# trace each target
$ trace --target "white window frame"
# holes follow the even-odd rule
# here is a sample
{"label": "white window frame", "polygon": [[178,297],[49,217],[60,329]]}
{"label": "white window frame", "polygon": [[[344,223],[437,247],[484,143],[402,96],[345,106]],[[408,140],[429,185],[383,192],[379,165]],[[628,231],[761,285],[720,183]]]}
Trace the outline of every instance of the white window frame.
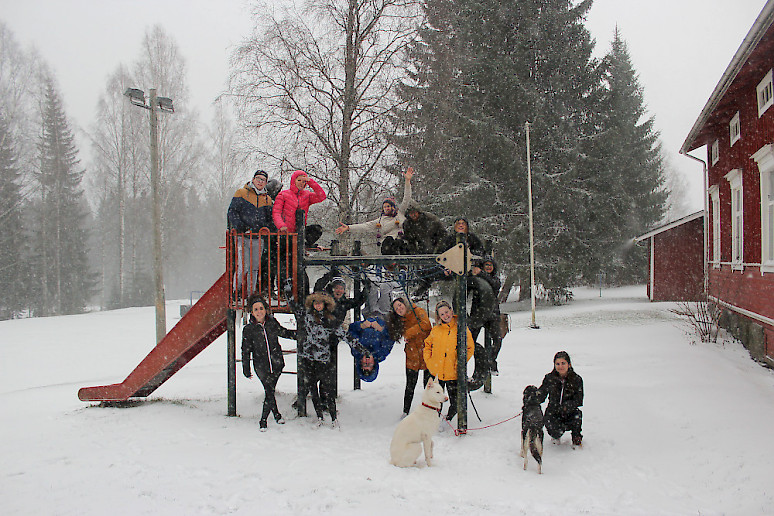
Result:
{"label": "white window frame", "polygon": [[736,112],[729,123],[730,146],[732,146],[741,138],[741,134],[740,117],[739,112]]}
{"label": "white window frame", "polygon": [[774,272],[774,144],[767,144],[752,155],[758,166],[760,177],[760,187],[761,241],[761,273]]}
{"label": "white window frame", "polygon": [[709,190],[710,204],[712,212],[711,214],[712,230],[712,257],[711,261],[714,268],[719,268],[721,261],[721,223],[720,202],[719,189],[717,185],[713,185]]}
{"label": "white window frame", "polygon": [[731,249],[731,268],[737,270],[742,270],[744,262],[744,210],[742,177],[742,173],[741,169],[735,169],[726,174],[725,179],[729,182],[731,191],[731,240],[732,244]]}
{"label": "white window frame", "polygon": [[758,111],[758,115],[760,118],[766,110],[774,104],[774,85],[772,79],[772,70],[769,70],[760,83],[756,86],[756,92]]}
{"label": "white window frame", "polygon": [[712,143],[710,152],[711,160],[711,165],[715,165],[719,160],[719,140],[717,139]]}

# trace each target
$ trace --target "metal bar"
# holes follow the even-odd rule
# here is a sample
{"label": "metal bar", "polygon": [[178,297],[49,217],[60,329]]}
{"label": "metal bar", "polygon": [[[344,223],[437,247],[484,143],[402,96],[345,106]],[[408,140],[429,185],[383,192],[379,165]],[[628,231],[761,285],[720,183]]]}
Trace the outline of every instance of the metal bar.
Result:
{"label": "metal bar", "polygon": [[[468,396],[467,375],[467,309],[466,305],[467,297],[467,273],[457,277],[457,305],[458,309],[457,328],[457,418],[458,430],[463,433],[467,431],[467,400]],[[463,243],[463,271],[468,271],[467,255],[468,249],[466,239],[462,238],[462,233],[457,233],[457,243]]]}
{"label": "metal bar", "polygon": [[228,309],[226,318],[227,336],[227,382],[228,416],[233,417],[237,415],[236,408],[236,315],[236,311],[232,309]]}
{"label": "metal bar", "polygon": [[[493,340],[490,331],[489,324],[485,324],[483,329],[484,333],[484,348],[488,355],[487,359],[488,367],[483,387],[484,393],[492,393],[492,377],[490,373],[493,360],[492,354],[491,352],[493,348]],[[477,362],[478,358],[476,358]]]}
{"label": "metal bar", "polygon": [[437,263],[435,259],[437,255],[384,255],[362,256],[334,256],[322,258],[310,258],[305,260],[306,266],[339,265],[361,266],[376,265],[402,264],[409,265],[436,265]]}
{"label": "metal bar", "polygon": [[[295,299],[299,306],[303,307],[305,300],[307,290],[303,284],[306,276],[305,249],[305,211],[298,209],[295,214],[297,236],[296,237],[295,248],[296,254],[294,290],[293,294]],[[297,361],[297,411],[298,417],[304,417],[307,415],[306,404],[306,391],[305,387],[306,377],[306,371],[304,360],[298,355],[301,353],[305,334],[304,317],[297,318],[298,331],[297,350],[298,348]],[[284,285],[278,285],[278,289],[284,289]]]}
{"label": "metal bar", "polygon": [[[353,362],[354,369],[353,384],[353,389],[357,390],[361,389],[361,384],[357,369],[357,363]],[[360,257],[362,254],[361,245],[361,241],[357,240],[353,244],[353,253],[354,257]],[[361,319],[361,313],[360,306],[356,306],[353,310],[353,320],[357,321]],[[356,293],[360,291],[361,284],[359,275],[356,275],[354,281],[354,289]]]}

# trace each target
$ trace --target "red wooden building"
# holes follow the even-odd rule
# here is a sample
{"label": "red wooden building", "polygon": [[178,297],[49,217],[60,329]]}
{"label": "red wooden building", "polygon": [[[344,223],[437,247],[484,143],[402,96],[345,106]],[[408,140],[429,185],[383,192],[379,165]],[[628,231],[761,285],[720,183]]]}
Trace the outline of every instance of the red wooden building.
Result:
{"label": "red wooden building", "polygon": [[725,309],[724,326],[729,327],[758,360],[774,365],[774,88],[772,84],[772,71],[774,67],[774,0],[769,0],[740,46],[691,130],[681,149],[683,155],[705,145],[707,149],[706,176],[708,295]]}
{"label": "red wooden building", "polygon": [[638,242],[648,240],[650,250],[649,265],[648,297],[652,301],[697,301],[703,299],[704,267],[704,212],[700,211],[659,227],[635,239]]}

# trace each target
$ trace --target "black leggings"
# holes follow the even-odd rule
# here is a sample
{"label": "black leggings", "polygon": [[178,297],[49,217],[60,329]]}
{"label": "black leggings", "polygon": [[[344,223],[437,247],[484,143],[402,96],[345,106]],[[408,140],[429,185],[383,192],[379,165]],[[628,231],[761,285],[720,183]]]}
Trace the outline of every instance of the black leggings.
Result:
{"label": "black leggings", "polygon": [[474,342],[477,338],[482,329],[488,330],[491,340],[490,347],[486,349],[487,359],[490,366],[496,366],[496,361],[500,351],[502,343],[502,339],[500,335],[499,318],[499,313],[498,318],[485,321],[483,326],[475,329],[471,328],[471,332]]}
{"label": "black leggings", "polygon": [[325,409],[327,409],[331,415],[332,420],[336,420],[336,401],[333,370],[331,362],[320,362],[312,360],[306,360],[306,367],[305,382],[307,385],[307,389],[311,396],[313,405],[317,414],[318,418],[323,418]]}
{"label": "black leggings", "polygon": [[[419,371],[408,368],[406,368],[406,386],[404,396],[404,400],[403,413],[409,413],[411,405],[413,400],[415,388],[419,377]],[[423,369],[423,385],[425,388],[431,375],[427,369]]]}
{"label": "black leggings", "polygon": [[269,414],[273,412],[275,419],[279,419],[281,415],[278,409],[275,396],[276,385],[281,375],[281,371],[276,371],[272,373],[268,372],[255,372],[263,385],[265,393],[261,420],[266,420]]}
{"label": "black leggings", "polygon": [[457,413],[457,395],[458,391],[457,387],[457,379],[444,381],[445,380],[439,380],[439,384],[443,387],[445,387],[448,395],[450,405],[446,417],[447,420],[451,420]]}

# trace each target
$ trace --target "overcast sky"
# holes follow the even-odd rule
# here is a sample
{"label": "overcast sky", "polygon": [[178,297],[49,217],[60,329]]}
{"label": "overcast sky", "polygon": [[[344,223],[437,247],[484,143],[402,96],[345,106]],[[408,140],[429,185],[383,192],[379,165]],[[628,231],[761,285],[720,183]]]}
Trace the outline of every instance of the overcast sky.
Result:
{"label": "overcast sky", "polygon": [[[160,23],[177,43],[187,63],[192,101],[201,113],[204,121],[210,120],[212,100],[222,91],[228,71],[229,50],[251,31],[250,1],[243,0],[0,0],[0,19],[6,23],[22,46],[34,46],[53,69],[59,82],[68,116],[75,129],[87,129],[91,122],[97,100],[109,75],[121,63],[129,64],[138,57],[142,38],[147,27]],[[616,24],[628,44],[633,63],[640,76],[649,113],[654,116],[668,157],[675,168],[690,182],[690,207],[701,210],[701,165],[678,154],[682,143],[729,62],[766,2],[761,0],[595,0],[586,24],[596,41],[597,56],[607,52]],[[705,159],[705,153],[694,151],[695,156]]]}

